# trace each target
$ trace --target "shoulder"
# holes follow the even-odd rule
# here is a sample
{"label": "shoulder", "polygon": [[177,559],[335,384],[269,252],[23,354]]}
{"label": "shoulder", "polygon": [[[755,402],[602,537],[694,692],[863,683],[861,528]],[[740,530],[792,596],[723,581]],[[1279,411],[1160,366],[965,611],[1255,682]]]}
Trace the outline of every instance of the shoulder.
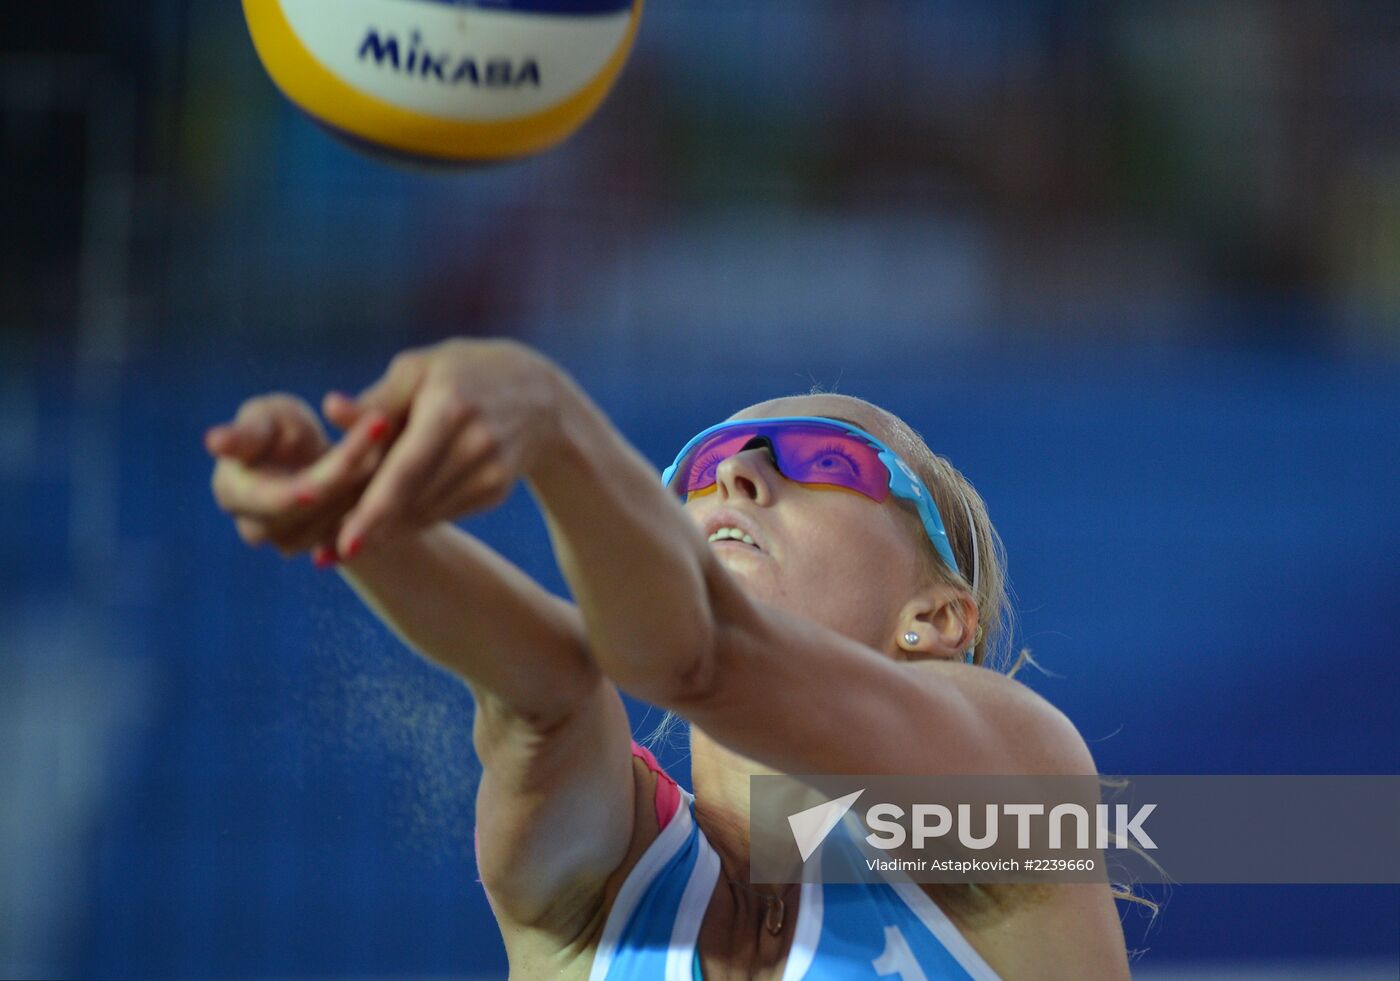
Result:
{"label": "shoulder", "polygon": [[956,688],[962,696],[976,727],[974,737],[986,740],[1007,773],[1082,775],[1097,774],[1095,763],[1082,735],[1064,712],[1020,681],[993,670],[958,662],[916,661],[905,664],[924,685]]}

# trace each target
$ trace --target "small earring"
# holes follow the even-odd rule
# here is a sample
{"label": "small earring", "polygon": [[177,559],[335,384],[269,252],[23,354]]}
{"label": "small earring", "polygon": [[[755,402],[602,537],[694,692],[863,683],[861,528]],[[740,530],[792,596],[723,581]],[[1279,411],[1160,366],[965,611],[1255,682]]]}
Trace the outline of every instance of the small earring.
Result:
{"label": "small earring", "polygon": [[913,631],[907,632],[902,636],[905,643],[911,646],[917,644],[919,640],[919,635]]}

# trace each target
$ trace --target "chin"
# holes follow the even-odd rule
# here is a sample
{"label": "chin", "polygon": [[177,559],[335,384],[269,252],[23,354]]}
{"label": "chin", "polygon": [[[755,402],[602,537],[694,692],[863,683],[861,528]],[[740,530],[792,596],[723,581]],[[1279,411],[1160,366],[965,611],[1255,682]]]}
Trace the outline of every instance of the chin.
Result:
{"label": "chin", "polygon": [[716,557],[721,565],[737,577],[752,578],[755,573],[761,575],[769,570],[771,563],[769,557],[756,551],[750,552],[742,551],[732,548],[725,548],[715,550]]}
{"label": "chin", "polygon": [[724,550],[719,555],[720,563],[745,595],[751,599],[796,615],[810,617],[809,605],[799,596],[792,596],[794,584],[784,581],[783,570],[763,554],[752,555]]}
{"label": "chin", "polygon": [[747,595],[767,599],[769,594],[774,592],[772,575],[769,569],[760,567],[750,556],[739,556],[728,560],[722,556],[720,562]]}

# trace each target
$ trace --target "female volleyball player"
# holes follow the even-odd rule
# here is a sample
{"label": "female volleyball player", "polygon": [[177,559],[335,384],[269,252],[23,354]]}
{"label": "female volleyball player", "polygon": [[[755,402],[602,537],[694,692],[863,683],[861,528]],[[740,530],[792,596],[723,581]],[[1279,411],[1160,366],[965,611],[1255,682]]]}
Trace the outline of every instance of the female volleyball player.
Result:
{"label": "female volleyball player", "polygon": [[[1122,932],[1107,884],[1016,887],[765,886],[748,883],[748,779],[751,773],[1094,774],[1086,745],[1065,717],[1016,681],[984,667],[1005,603],[996,537],[976,492],[897,417],[860,400],[832,394],[782,398],[749,407],[685,445],[662,481],[575,384],[549,360],[514,342],[450,342],[397,357],[384,378],[357,399],[328,395],[323,410],[346,434],[331,447],[310,408],[287,395],[256,398],[208,435],[215,495],[245,540],[336,562],[355,589],[411,646],[463,677],[477,701],[473,736],[484,770],[477,801],[478,864],[516,976],[606,979],[1120,978],[1128,975]],[[558,599],[448,520],[499,504],[522,479],[545,513],[557,558],[578,605]],[[694,796],[682,791],[632,739],[618,688],[690,720]]]}

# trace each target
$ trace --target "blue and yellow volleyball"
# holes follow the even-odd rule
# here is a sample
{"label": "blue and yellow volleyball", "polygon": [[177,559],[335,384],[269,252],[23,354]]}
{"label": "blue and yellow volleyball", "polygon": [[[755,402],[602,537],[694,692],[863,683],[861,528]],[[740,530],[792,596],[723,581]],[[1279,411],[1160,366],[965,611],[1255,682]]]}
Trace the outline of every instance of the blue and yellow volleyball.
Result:
{"label": "blue and yellow volleyball", "polygon": [[398,156],[447,163],[493,161],[536,153],[554,146],[578,129],[602,102],[628,59],[644,0],[242,0],[245,16],[259,58],[273,81],[292,102],[323,125],[353,140]]}

